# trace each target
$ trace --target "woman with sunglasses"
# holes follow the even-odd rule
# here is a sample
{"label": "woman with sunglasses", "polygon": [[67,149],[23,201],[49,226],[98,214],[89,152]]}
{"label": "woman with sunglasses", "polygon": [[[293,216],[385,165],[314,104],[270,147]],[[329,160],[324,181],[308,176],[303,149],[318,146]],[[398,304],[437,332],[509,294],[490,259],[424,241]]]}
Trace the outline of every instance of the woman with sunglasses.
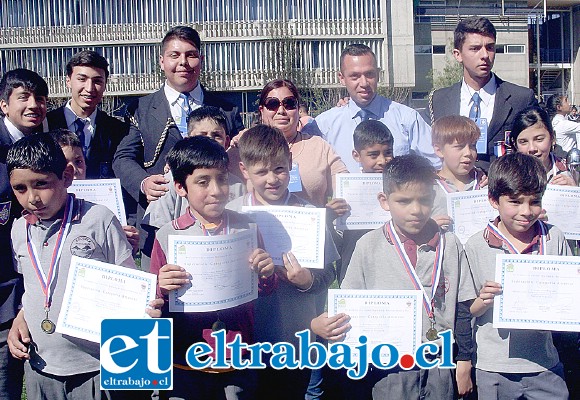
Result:
{"label": "woman with sunglasses", "polygon": [[[327,198],[332,197],[335,174],[339,173],[348,172],[347,168],[340,158],[328,143],[318,136],[313,136],[298,131],[300,102],[298,90],[291,81],[284,79],[276,79],[266,84],[262,90],[259,101],[259,113],[261,123],[275,127],[281,130],[289,145],[292,156],[293,169],[298,170],[302,191],[295,192],[298,196],[308,201],[317,207],[325,207],[327,203]],[[341,213],[340,209],[333,210]]]}

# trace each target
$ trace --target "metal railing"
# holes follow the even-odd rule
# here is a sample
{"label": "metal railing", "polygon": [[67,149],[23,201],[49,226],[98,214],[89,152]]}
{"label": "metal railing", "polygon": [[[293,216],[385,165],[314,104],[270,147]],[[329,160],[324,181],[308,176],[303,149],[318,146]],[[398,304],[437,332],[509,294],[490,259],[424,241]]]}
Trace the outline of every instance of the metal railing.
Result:
{"label": "metal railing", "polygon": [[[163,23],[145,24],[87,25],[28,27],[10,27],[0,28],[0,48],[10,48],[56,46],[73,46],[93,44],[146,43],[159,43],[169,28],[175,24]],[[333,37],[340,38],[346,36],[384,37],[382,30],[382,23],[380,19],[368,19],[363,20],[332,20],[318,21],[312,20],[304,21],[292,20],[285,22],[259,21],[237,21],[194,24],[189,24],[199,31],[202,40],[211,42],[224,40],[233,41],[258,40],[288,36],[296,39],[305,38],[318,38]]]}

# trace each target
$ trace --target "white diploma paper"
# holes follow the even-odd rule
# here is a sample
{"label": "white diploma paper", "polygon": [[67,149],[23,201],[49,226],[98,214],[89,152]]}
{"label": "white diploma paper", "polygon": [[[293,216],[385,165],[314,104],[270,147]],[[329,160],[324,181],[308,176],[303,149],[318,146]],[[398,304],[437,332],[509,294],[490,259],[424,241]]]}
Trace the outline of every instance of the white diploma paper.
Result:
{"label": "white diploma paper", "polygon": [[119,178],[113,179],[74,180],[72,184],[68,189],[68,193],[73,193],[79,198],[98,204],[105,206],[111,210],[118,218],[122,225],[127,225],[121,187]]}
{"label": "white diploma paper", "polygon": [[496,297],[494,301],[493,320],[493,327],[500,328],[570,331],[580,332],[580,265],[580,257],[566,256],[512,255],[498,255],[496,259],[496,281],[503,285],[503,294]]}
{"label": "white diploma paper", "polygon": [[101,320],[109,318],[142,318],[147,317],[145,310],[151,300],[155,299],[157,279],[156,275],[133,269],[114,265],[94,260],[73,256],[71,260],[63,302],[58,318],[56,332],[99,343],[101,338]]}
{"label": "white diploma paper", "polygon": [[[385,343],[394,345],[401,354],[415,354],[415,350],[421,344],[422,326],[422,292],[418,290],[356,290],[328,289],[328,315],[333,316],[340,313],[344,313],[351,317],[349,322],[352,327],[348,332],[343,342],[355,347],[359,344],[359,337],[364,334],[368,340],[368,348],[372,349],[376,344]],[[381,360],[388,361],[390,357],[389,349],[383,346],[381,353]]]}
{"label": "white diploma paper", "polygon": [[488,198],[488,190],[486,188],[478,190],[451,193],[447,193],[447,204],[448,214],[452,219],[453,223],[452,227],[452,231],[460,240],[463,245],[472,235],[484,229],[489,221],[495,219],[499,213],[490,205]]}
{"label": "white diploma paper", "polygon": [[191,283],[169,293],[169,310],[175,312],[201,312],[214,311],[234,307],[256,299],[258,295],[258,276],[252,270],[248,260],[253,251],[257,248],[257,234],[255,228],[227,235],[211,236],[189,236],[169,235],[169,246],[168,263],[182,266],[191,276]]}
{"label": "white diploma paper", "polygon": [[249,214],[256,221],[264,242],[265,250],[272,258],[276,265],[283,265],[282,254],[291,251],[303,268],[324,269],[324,257],[326,225],[326,209],[318,208],[283,206],[243,206],[242,211]]}
{"label": "white diploma paper", "polygon": [[382,174],[372,173],[362,173],[358,174],[336,174],[336,198],[344,198],[352,209],[349,212],[336,220],[336,228],[340,230],[371,229],[375,229],[379,228],[386,222],[390,220],[390,213],[382,209],[377,198],[378,194],[383,191],[383,183]]}
{"label": "white diploma paper", "polygon": [[565,186],[557,185],[548,185],[542,199],[542,207],[547,211],[548,223],[556,226],[562,231],[567,239],[576,240],[580,240],[580,187]]}

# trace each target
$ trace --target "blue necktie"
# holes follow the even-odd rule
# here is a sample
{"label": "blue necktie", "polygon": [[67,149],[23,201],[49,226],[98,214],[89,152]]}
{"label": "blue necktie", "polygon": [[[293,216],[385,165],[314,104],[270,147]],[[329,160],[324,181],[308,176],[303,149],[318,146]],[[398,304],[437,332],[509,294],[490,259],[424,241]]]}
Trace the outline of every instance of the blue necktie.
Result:
{"label": "blue necktie", "polygon": [[86,159],[86,154],[88,149],[86,145],[85,135],[84,130],[86,122],[86,121],[80,118],[77,118],[74,122],[76,130],[76,133],[81,143],[83,154]]}
{"label": "blue necktie", "polygon": [[481,99],[478,93],[476,92],[475,92],[472,97],[473,104],[469,112],[469,118],[473,120],[480,118],[480,107]]}
{"label": "blue necktie", "polygon": [[372,114],[371,112],[365,109],[361,109],[358,113],[361,119],[361,123],[363,121],[369,120]]}
{"label": "blue necktie", "polygon": [[187,136],[187,123],[188,117],[191,111],[191,108],[189,100],[190,96],[189,93],[181,93],[179,96],[181,100],[181,114],[180,123],[177,125],[183,137]]}

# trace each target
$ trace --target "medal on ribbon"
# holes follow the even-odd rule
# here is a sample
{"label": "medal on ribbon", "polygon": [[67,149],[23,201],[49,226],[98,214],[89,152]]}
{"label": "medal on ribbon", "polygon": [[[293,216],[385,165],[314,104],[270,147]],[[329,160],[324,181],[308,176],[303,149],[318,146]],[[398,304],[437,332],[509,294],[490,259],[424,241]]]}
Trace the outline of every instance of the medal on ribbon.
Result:
{"label": "medal on ribbon", "polygon": [[435,259],[431,276],[431,292],[430,297],[420,280],[408,256],[405,251],[402,243],[394,228],[392,220],[385,226],[385,234],[388,234],[392,241],[402,263],[410,278],[412,283],[416,290],[421,290],[423,295],[423,305],[426,311],[431,324],[430,328],[426,331],[426,338],[431,341],[438,339],[438,332],[435,327],[434,306],[434,298],[439,282],[442,268],[443,258],[443,252],[445,245],[445,238],[439,229],[440,238],[436,250]]}
{"label": "medal on ribbon", "polygon": [[55,283],[56,271],[58,267],[65,241],[71,226],[74,197],[72,195],[68,195],[61,224],[53,252],[47,276],[42,268],[37,250],[31,239],[30,228],[30,224],[26,222],[27,234],[27,246],[32,266],[35,271],[42,290],[45,296],[44,307],[46,314],[46,318],[42,320],[40,326],[43,332],[50,334],[54,333],[57,325],[49,318],[49,314],[52,298],[52,293]]}

